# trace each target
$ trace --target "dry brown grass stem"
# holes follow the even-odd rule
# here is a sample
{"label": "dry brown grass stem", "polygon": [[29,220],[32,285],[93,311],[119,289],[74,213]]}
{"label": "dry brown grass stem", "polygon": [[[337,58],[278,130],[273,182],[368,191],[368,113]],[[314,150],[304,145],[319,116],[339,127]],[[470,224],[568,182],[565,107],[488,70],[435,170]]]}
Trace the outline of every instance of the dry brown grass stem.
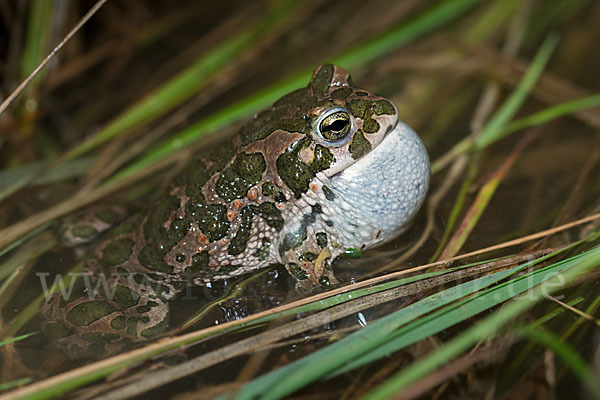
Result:
{"label": "dry brown grass stem", "polygon": [[34,78],[50,61],[61,49],[94,14],[105,4],[107,0],[98,0],[94,6],[86,13],[63,39],[40,63],[30,74],[0,105],[0,115],[4,112],[15,99]]}

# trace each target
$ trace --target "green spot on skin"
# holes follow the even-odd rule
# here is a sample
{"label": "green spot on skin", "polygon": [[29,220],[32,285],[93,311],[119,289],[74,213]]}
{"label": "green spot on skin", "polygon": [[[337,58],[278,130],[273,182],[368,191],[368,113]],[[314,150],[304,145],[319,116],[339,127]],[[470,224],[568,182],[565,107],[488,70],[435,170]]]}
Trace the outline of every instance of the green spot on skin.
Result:
{"label": "green spot on skin", "polygon": [[364,137],[362,130],[358,130],[354,136],[350,144],[349,150],[351,154],[354,159],[358,159],[368,153],[371,149],[371,145],[369,141]]}
{"label": "green spot on skin", "polygon": [[250,206],[250,207],[254,214],[255,214],[262,218],[267,225],[273,228],[279,232],[283,229],[284,221],[281,212],[273,203],[269,202],[265,202],[257,206]]}
{"label": "green spot on skin", "polygon": [[324,170],[328,168],[333,164],[335,160],[331,152],[326,147],[319,145],[315,145],[314,155],[313,159],[307,164],[302,161],[299,154],[301,150],[309,146],[311,141],[310,137],[305,137],[292,145],[281,155],[277,159],[276,164],[278,174],[284,182],[294,193],[297,198],[308,190],[310,180],[314,177],[316,173]]}
{"label": "green spot on skin", "polygon": [[140,215],[136,215],[124,222],[115,226],[111,229],[109,234],[109,238],[115,238],[134,232],[138,230],[140,224],[140,220],[141,216]]}
{"label": "green spot on skin", "polygon": [[[201,156],[208,158],[212,165],[207,171],[207,180],[203,181],[194,180],[188,181],[195,187],[194,191],[197,193],[209,178],[210,179],[215,172],[220,171],[225,167],[237,152],[238,150],[230,140],[219,144],[219,146],[209,147],[202,152]],[[196,170],[198,167],[194,167]]]}
{"label": "green spot on skin", "polygon": [[320,67],[315,73],[310,83],[310,85],[315,95],[320,95],[324,94],[328,91],[333,75],[334,69],[333,65],[329,64],[325,64]]}
{"label": "green spot on skin", "polygon": [[124,286],[118,285],[115,290],[114,301],[120,305],[122,309],[126,309],[136,305],[138,302],[140,297],[139,294],[128,288]]}
{"label": "green spot on skin", "polygon": [[281,191],[277,191],[279,192],[275,195],[274,200],[280,203],[282,203],[287,202],[287,198],[286,198],[284,193]]}
{"label": "green spot on skin", "polygon": [[177,211],[180,205],[180,199],[169,194],[165,194],[160,199],[152,210],[152,212],[148,214],[148,218],[144,224],[144,233],[147,239],[157,240],[161,240],[165,232],[163,226],[164,222],[169,220],[172,214]]}
{"label": "green spot on skin", "polygon": [[352,90],[353,89],[345,87],[347,88],[343,88],[337,89],[332,92],[331,93],[331,97],[338,100],[343,100],[347,98],[352,92]]}
{"label": "green spot on skin", "polygon": [[274,185],[270,182],[264,182],[262,186],[262,194],[265,196],[269,196],[269,197],[274,195],[276,190]]}
{"label": "green spot on skin", "polygon": [[334,158],[331,152],[325,147],[321,145],[317,144],[315,147],[314,156],[309,165],[311,169],[315,174],[328,168],[335,162]]}
{"label": "green spot on skin", "polygon": [[229,202],[235,199],[240,199],[245,196],[248,190],[252,185],[252,184],[239,176],[233,168],[229,168],[222,172],[217,181],[216,187],[216,191],[219,196],[226,201]]}
{"label": "green spot on skin", "polygon": [[291,263],[287,265],[287,269],[294,279],[299,280],[304,280],[308,279],[308,275],[304,270],[303,271],[299,265],[294,263]]}
{"label": "green spot on skin", "polygon": [[299,152],[310,144],[310,137],[306,137],[293,144],[282,154],[276,159],[277,172],[283,181],[290,189],[295,194],[296,198],[300,198],[301,194],[306,192],[308,189],[310,180],[313,178],[314,174],[309,166],[300,159]]}
{"label": "green spot on skin", "polygon": [[116,311],[116,309],[106,301],[98,300],[86,301],[75,306],[67,313],[66,317],[69,322],[77,326],[86,326]]}
{"label": "green spot on skin", "polygon": [[257,152],[249,154],[243,153],[238,155],[231,166],[223,171],[219,177],[216,184],[215,189],[218,195],[226,201],[231,201],[235,199],[240,199],[246,196],[248,190],[260,180],[264,171],[266,170],[266,162],[262,154]]}
{"label": "green spot on skin", "polygon": [[[295,93],[299,93],[302,91],[293,92],[277,101],[273,108],[264,111],[260,113],[240,130],[240,135],[242,139],[242,144],[245,145],[259,140],[263,140],[276,130],[282,130],[289,132],[307,133],[310,129],[310,125],[309,121],[303,118],[303,113],[298,111],[299,106],[306,110],[314,107],[308,107],[308,103],[317,103],[316,99],[310,95],[305,88],[302,95],[297,98],[292,99],[291,97],[296,97]],[[289,113],[292,107],[294,108],[294,113]]]}
{"label": "green spot on skin", "polygon": [[299,258],[300,261],[306,261],[311,262],[316,260],[318,256],[317,254],[310,252],[306,252],[302,254],[301,254]]}
{"label": "green spot on skin", "polygon": [[296,232],[291,232],[285,235],[279,246],[279,252],[282,256],[286,251],[300,247],[307,237],[307,231],[305,227]]}
{"label": "green spot on skin", "polygon": [[362,257],[362,252],[360,249],[354,248],[349,248],[344,251],[344,255],[347,257],[355,259]]}
{"label": "green spot on skin", "polygon": [[251,206],[246,206],[241,210],[239,218],[240,220],[240,225],[237,231],[232,239],[228,248],[228,254],[233,255],[238,255],[244,252],[249,241],[252,228],[252,222],[253,212]]}
{"label": "green spot on skin", "polygon": [[380,126],[378,122],[372,118],[368,118],[364,120],[363,128],[364,132],[369,133],[373,133],[377,132],[380,128]]}
{"label": "green spot on skin", "polygon": [[326,247],[328,243],[327,234],[324,232],[317,232],[315,236],[317,244],[322,248]]}
{"label": "green spot on skin", "polygon": [[336,196],[334,192],[328,187],[324,185],[322,188],[323,191],[326,199],[329,201],[331,201],[335,200]]}
{"label": "green spot on skin", "polygon": [[227,218],[227,210],[226,206],[219,204],[214,204],[208,205],[204,203],[196,202],[198,203],[190,202],[186,208],[186,214],[191,215],[203,234],[208,238],[209,242],[214,242],[226,236],[231,225]]}
{"label": "green spot on skin", "polygon": [[97,212],[94,214],[97,218],[106,223],[110,225],[111,225],[116,222],[119,217],[119,214],[115,211],[108,209],[104,209],[106,210],[101,210]]}
{"label": "green spot on skin", "polygon": [[210,256],[207,250],[195,254],[192,258],[192,266],[187,268],[186,267],[186,272],[196,273],[196,274],[204,272],[208,269],[208,265]]}
{"label": "green spot on skin", "polygon": [[158,272],[167,273],[173,273],[173,268],[165,263],[162,259],[163,254],[159,246],[149,243],[144,246],[138,255],[138,259],[142,265],[151,269]]}
{"label": "green spot on skin", "polygon": [[391,103],[386,100],[379,100],[374,102],[374,111],[376,115],[395,115],[396,111],[394,107]]}
{"label": "green spot on skin", "polygon": [[192,267],[197,268],[204,268],[208,267],[208,261],[210,257],[207,250],[205,250],[195,254],[192,258]]}
{"label": "green spot on skin", "polygon": [[46,325],[43,329],[44,335],[48,337],[48,338],[52,340],[56,340],[70,335],[71,333],[62,321],[57,322],[53,322]]}
{"label": "green spot on skin", "polygon": [[99,261],[101,265],[106,266],[111,266],[120,264],[128,260],[131,255],[134,246],[134,242],[130,239],[125,238],[125,239],[114,240],[109,243],[102,251],[103,255]]}
{"label": "green spot on skin", "polygon": [[240,270],[241,265],[235,264],[231,264],[227,265],[223,265],[218,268],[218,273],[224,275],[235,275],[235,270],[236,272],[239,268]]}
{"label": "green spot on skin", "polygon": [[118,317],[113,318],[110,323],[111,328],[116,330],[120,330],[124,329],[126,325],[124,316],[116,316]]}
{"label": "green spot on skin", "polygon": [[165,331],[168,326],[168,323],[166,319],[164,319],[158,324],[152,327],[148,328],[144,330],[140,333],[142,337],[147,338],[152,338],[157,336],[161,334]]}
{"label": "green spot on skin", "polygon": [[310,126],[307,120],[302,117],[303,116],[299,116],[294,118],[282,118],[274,127],[287,132],[291,132],[306,133],[310,130]]}
{"label": "green spot on skin", "polygon": [[271,243],[269,239],[265,238],[262,238],[262,242],[261,246],[254,254],[255,258],[256,257],[261,261],[265,261],[268,257]]}
{"label": "green spot on skin", "polygon": [[152,307],[148,305],[143,305],[145,306],[140,306],[136,307],[136,312],[140,314],[146,313],[146,312],[150,311]]}
{"label": "green spot on skin", "polygon": [[146,244],[138,254],[138,259],[141,264],[146,267],[153,270],[165,273],[172,273],[174,267],[167,265],[164,261],[164,257],[169,250],[183,238],[191,222],[190,218],[181,219],[177,218],[171,223],[167,230],[164,225],[170,220],[172,215],[180,208],[181,200],[173,195],[163,195],[148,214],[143,226],[144,237]]}
{"label": "green spot on skin", "polygon": [[98,231],[92,226],[83,225],[81,226],[75,226],[71,231],[74,236],[83,239],[88,240],[92,239],[98,235]]}
{"label": "green spot on skin", "polygon": [[264,156],[260,153],[253,153],[249,154],[243,153],[236,157],[233,165],[239,175],[240,176],[250,182],[256,183],[260,179],[262,174],[266,168],[266,162]]}
{"label": "green spot on skin", "polygon": [[321,286],[326,286],[330,285],[330,281],[328,277],[324,276],[321,276],[318,281]]}
{"label": "green spot on skin", "polygon": [[348,102],[347,107],[355,117],[363,119],[369,117],[370,113],[370,107],[371,103],[367,100],[361,99],[356,99]]}

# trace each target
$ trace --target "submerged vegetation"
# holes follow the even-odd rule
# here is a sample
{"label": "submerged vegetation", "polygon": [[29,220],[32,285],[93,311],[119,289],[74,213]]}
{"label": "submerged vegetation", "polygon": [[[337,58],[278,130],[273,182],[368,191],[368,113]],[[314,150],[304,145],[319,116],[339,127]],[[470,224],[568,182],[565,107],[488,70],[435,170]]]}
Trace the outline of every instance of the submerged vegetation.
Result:
{"label": "submerged vegetation", "polygon": [[[600,273],[600,55],[596,54],[600,5],[592,0],[519,1],[515,0],[357,1],[133,1],[67,2],[34,0],[2,3],[1,99],[14,98],[0,106],[0,330],[0,398],[83,398],[124,399],[143,394],[209,398],[266,399],[318,394],[324,398],[505,398],[600,397],[599,293]],[[118,203],[134,208],[156,195],[196,151],[234,133],[241,122],[290,91],[305,85],[315,65],[332,62],[350,71],[355,82],[395,101],[401,118],[422,136],[432,159],[432,184],[426,205],[408,233],[382,249],[352,255],[333,264],[345,284],[306,297],[294,291],[283,270],[271,269],[205,288],[200,302],[182,301],[180,321],[173,321],[167,337],[137,346],[101,360],[66,360],[39,333],[39,309],[47,293],[68,288],[70,281],[39,280],[48,269],[70,278],[78,276],[77,253],[55,259],[59,246],[54,230],[56,223],[93,204]],[[20,92],[13,92],[91,8],[94,12]]]}

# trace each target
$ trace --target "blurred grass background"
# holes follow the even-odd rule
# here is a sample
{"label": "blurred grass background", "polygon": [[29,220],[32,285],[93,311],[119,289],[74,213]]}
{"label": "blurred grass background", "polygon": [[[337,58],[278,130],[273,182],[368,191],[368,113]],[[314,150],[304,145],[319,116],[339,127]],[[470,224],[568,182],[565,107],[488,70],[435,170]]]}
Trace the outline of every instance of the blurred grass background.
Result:
{"label": "blurred grass background", "polygon": [[[48,227],[58,219],[94,203],[140,204],[153,196],[201,146],[211,146],[234,132],[244,120],[291,90],[305,85],[312,69],[322,62],[334,62],[350,70],[355,83],[395,101],[402,119],[420,133],[431,155],[433,178],[429,199],[414,228],[402,239],[357,261],[339,261],[346,283],[372,275],[374,269],[393,271],[474,251],[587,217],[586,223],[554,235],[475,257],[472,261],[491,261],[497,256],[519,257],[543,250],[567,249],[535,263],[541,268],[587,272],[587,279],[576,279],[557,295],[562,304],[538,293],[528,303],[510,302],[496,283],[459,300],[468,317],[442,321],[455,305],[436,300],[433,323],[420,313],[411,325],[375,325],[375,331],[390,350],[340,375],[331,373],[354,360],[341,340],[362,324],[390,320],[409,324],[404,313],[445,289],[440,281],[386,304],[365,306],[355,315],[333,317],[320,329],[293,337],[270,351],[255,347],[248,357],[225,361],[194,376],[202,383],[176,379],[176,368],[152,394],[201,392],[204,397],[230,392],[247,381],[239,396],[280,397],[296,392],[328,398],[385,398],[400,393],[403,397],[548,398],[566,395],[597,396],[600,359],[597,307],[598,224],[600,177],[600,58],[596,50],[600,27],[600,5],[592,0],[557,0],[321,1],[125,1],[109,0],[0,117],[0,302],[3,314],[0,340],[35,331],[36,313],[42,298],[33,276],[36,259],[57,245]],[[94,3],[93,1],[0,1],[0,96],[4,100]],[[43,348],[39,334],[0,345],[3,363],[0,379],[3,389],[41,379],[76,366]],[[71,390],[125,367],[132,368],[149,388],[150,370],[138,367],[131,361],[31,390],[31,397],[43,397]],[[127,386],[128,380],[118,378],[70,395],[76,397]],[[277,375],[251,380],[286,364],[281,373],[307,377],[306,370],[320,373],[304,380]],[[513,290],[523,281],[523,271],[497,276]],[[223,337],[205,350],[235,344],[240,335]],[[275,291],[260,280],[252,283],[254,290]],[[238,302],[252,297],[247,290],[234,293]],[[336,363],[326,365],[319,357],[334,354]],[[486,307],[468,301],[481,298]],[[440,367],[452,361],[450,373]],[[486,320],[484,310],[496,310]],[[510,328],[519,314],[519,327]],[[324,351],[330,342],[342,343]]]}

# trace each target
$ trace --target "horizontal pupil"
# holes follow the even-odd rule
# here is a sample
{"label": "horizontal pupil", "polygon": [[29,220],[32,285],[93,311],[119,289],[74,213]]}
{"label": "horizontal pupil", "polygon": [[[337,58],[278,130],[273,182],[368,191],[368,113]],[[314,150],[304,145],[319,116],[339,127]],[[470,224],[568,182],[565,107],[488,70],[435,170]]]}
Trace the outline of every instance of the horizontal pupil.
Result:
{"label": "horizontal pupil", "polygon": [[320,124],[320,130],[321,134],[326,140],[333,141],[341,139],[346,136],[347,136],[350,130],[350,116],[345,112],[335,112],[324,118],[324,119]]}
{"label": "horizontal pupil", "polygon": [[338,132],[344,129],[347,125],[347,121],[343,120],[337,120],[332,123],[326,128],[327,130],[338,131]]}

